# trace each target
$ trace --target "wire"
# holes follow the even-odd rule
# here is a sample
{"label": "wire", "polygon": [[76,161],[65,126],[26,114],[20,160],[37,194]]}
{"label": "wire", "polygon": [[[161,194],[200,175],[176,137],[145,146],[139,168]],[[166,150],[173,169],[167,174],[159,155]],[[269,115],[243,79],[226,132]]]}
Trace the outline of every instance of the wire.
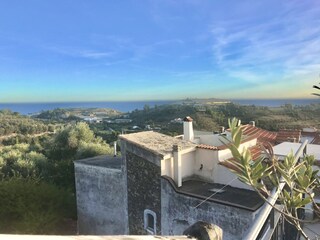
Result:
{"label": "wire", "polygon": [[216,191],[208,197],[202,201],[196,206],[195,205],[194,209],[197,208],[204,203],[209,199],[220,192],[222,190],[230,184],[235,180],[239,177],[237,177],[231,180],[231,181],[226,184],[221,188]]}

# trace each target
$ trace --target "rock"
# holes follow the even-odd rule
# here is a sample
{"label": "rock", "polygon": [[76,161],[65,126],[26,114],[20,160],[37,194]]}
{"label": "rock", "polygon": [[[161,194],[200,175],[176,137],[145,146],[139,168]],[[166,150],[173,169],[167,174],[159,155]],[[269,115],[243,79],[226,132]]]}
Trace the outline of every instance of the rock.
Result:
{"label": "rock", "polygon": [[199,221],[192,225],[183,232],[183,234],[189,236],[194,237],[199,240],[222,240],[223,234],[223,232],[221,228],[213,224],[208,223],[201,221]]}

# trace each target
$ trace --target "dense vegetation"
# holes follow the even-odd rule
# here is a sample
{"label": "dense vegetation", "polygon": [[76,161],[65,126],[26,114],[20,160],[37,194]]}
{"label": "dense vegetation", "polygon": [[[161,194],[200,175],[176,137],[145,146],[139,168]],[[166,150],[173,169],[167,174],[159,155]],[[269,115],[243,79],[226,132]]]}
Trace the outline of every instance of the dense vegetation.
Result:
{"label": "dense vegetation", "polygon": [[289,104],[276,108],[272,108],[252,105],[248,106],[231,103],[226,104],[216,105],[208,105],[202,108],[196,106],[186,105],[168,105],[152,108],[146,108],[140,111],[136,110],[131,113],[129,117],[133,120],[133,124],[140,126],[142,129],[147,124],[151,124],[151,126],[161,126],[162,131],[166,133],[169,132],[171,133],[175,132],[180,134],[182,131],[182,127],[176,123],[170,123],[170,121],[176,118],[182,118],[186,116],[191,116],[194,120],[195,129],[201,130],[214,131],[219,130],[219,126],[227,126],[229,118],[235,117],[239,119],[244,123],[248,123],[251,121],[255,121],[257,126],[269,130],[275,131],[286,128],[289,129],[299,129],[312,126],[320,129],[320,123],[318,119],[320,118],[320,104],[312,104],[304,106],[296,106]]}
{"label": "dense vegetation", "polygon": [[53,121],[64,121],[62,122],[71,121],[77,121],[81,120],[81,116],[88,116],[86,117],[92,116],[104,118],[103,117],[117,116],[122,113],[119,112],[119,111],[111,109],[105,108],[70,108],[64,109],[59,108],[51,110],[43,111],[37,115],[35,115],[35,118],[48,120]]}
{"label": "dense vegetation", "polygon": [[[76,218],[75,201],[74,176],[74,169],[73,160],[104,154],[111,154],[111,150],[108,144],[98,137],[96,137],[87,124],[81,122],[73,124],[53,126],[56,132],[47,133],[48,125],[44,122],[35,120],[7,111],[1,111],[1,124],[7,124],[4,126],[10,126],[11,132],[7,135],[2,135],[2,143],[0,146],[0,216],[7,221],[0,223],[0,232],[23,233],[60,233],[59,228],[59,224],[67,218]],[[15,133],[21,133],[21,129],[27,128],[32,125],[35,126],[33,134],[20,136]],[[11,120],[6,122],[5,119]]]}
{"label": "dense vegetation", "polygon": [[0,110],[0,136],[12,134],[24,134],[22,135],[30,134],[34,134],[41,133],[54,130],[52,125],[48,125],[30,118],[27,118],[22,116],[15,112],[14,113],[8,110]]}
{"label": "dense vegetation", "polygon": [[56,186],[37,179],[29,178],[13,177],[15,178],[9,178],[0,182],[0,197],[1,201],[0,212],[0,217],[4,220],[0,222],[0,227],[1,233],[16,233],[49,234],[57,233],[57,227],[68,219],[75,217],[75,213],[74,196],[68,191],[64,189],[56,187]]}

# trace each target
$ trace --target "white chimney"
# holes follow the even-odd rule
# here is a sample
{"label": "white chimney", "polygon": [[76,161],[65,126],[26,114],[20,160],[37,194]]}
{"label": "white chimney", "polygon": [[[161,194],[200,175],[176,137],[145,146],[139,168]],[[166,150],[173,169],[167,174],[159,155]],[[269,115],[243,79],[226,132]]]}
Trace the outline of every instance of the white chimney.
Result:
{"label": "white chimney", "polygon": [[193,125],[192,123],[193,119],[189,116],[188,116],[184,118],[183,126],[184,140],[191,141],[195,140],[194,139]]}

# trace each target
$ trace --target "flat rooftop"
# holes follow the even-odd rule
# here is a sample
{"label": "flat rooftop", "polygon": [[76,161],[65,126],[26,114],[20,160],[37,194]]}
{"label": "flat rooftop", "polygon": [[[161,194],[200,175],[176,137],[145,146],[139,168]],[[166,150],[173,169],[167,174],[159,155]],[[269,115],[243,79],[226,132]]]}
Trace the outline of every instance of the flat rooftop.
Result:
{"label": "flat rooftop", "polygon": [[[255,211],[261,207],[265,203],[256,192],[249,190],[237,188],[229,186],[223,187],[226,185],[215,183],[210,183],[200,180],[188,180],[183,182],[181,187],[178,188],[174,185],[176,192],[193,197],[209,201],[214,202],[221,204],[239,208],[251,211]],[[164,177],[172,184],[174,184],[174,182],[168,178]]]}
{"label": "flat rooftop", "polygon": [[102,156],[97,156],[95,157],[78,160],[75,161],[75,164],[82,164],[86,165],[102,167],[116,169],[121,169],[122,163],[122,158],[120,157],[115,157],[108,155],[100,155]]}
{"label": "flat rooftop", "polygon": [[181,150],[190,149],[190,148],[194,148],[198,145],[191,142],[179,139],[166,135],[157,132],[149,131],[143,131],[145,132],[132,133],[130,134],[120,135],[119,138],[139,146],[154,153],[164,156],[168,154],[171,154],[172,152],[173,145],[179,145],[181,148]]}
{"label": "flat rooftop", "polygon": [[[280,156],[285,156],[291,153],[295,154],[301,145],[301,143],[294,143],[288,142],[284,142],[280,144],[273,147],[274,154]],[[319,161],[320,159],[320,145],[314,144],[307,144],[306,151],[307,155],[314,155],[315,159]]]}

